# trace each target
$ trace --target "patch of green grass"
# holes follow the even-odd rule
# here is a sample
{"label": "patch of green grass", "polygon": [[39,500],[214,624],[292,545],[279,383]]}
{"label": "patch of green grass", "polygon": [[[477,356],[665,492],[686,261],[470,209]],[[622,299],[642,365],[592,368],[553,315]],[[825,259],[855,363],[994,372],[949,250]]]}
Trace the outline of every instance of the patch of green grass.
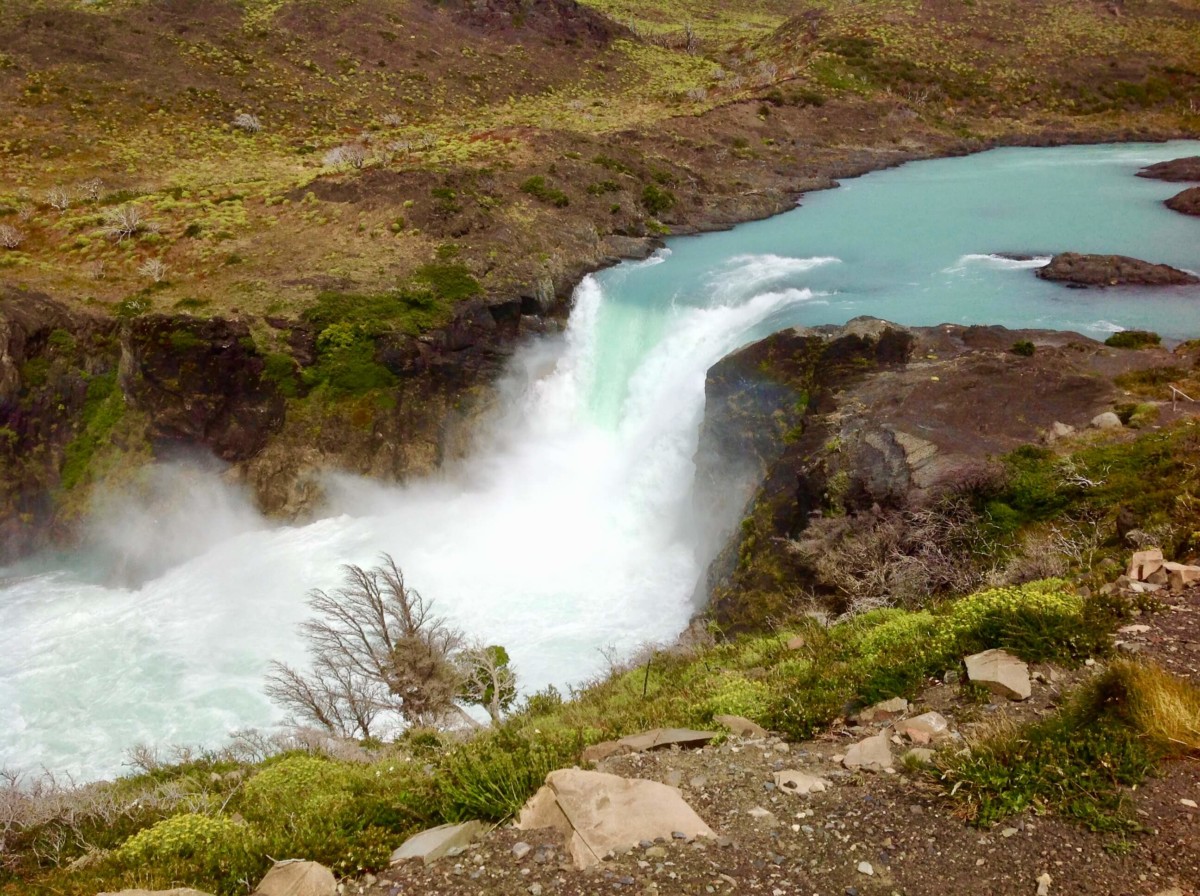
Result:
{"label": "patch of green grass", "polygon": [[86,477],[93,457],[98,449],[104,445],[109,434],[125,414],[126,407],[123,394],[117,386],[115,372],[94,377],[89,381],[78,434],[64,448],[64,459],[60,474],[60,487],[67,491],[80,484]]}

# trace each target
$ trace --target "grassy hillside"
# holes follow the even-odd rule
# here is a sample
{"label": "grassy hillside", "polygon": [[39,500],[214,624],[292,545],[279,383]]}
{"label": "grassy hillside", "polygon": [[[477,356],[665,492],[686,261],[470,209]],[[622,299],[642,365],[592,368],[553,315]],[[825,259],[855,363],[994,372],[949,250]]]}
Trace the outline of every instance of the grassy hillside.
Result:
{"label": "grassy hillside", "polygon": [[373,291],[404,283],[446,242],[460,244],[467,265],[489,293],[504,293],[558,270],[591,234],[662,232],[666,226],[705,226],[712,195],[795,189],[812,170],[866,144],[933,153],[948,142],[1063,131],[1117,135],[1128,129],[1177,134],[1200,125],[1194,98],[1200,79],[1200,12],[1195,3],[1139,2],[1119,6],[1075,0],[816,2],[645,3],[640,0],[478,4],[416,0],[345,0],[322,4],[292,0],[11,0],[0,13],[0,116],[12,124],[0,138],[0,221],[18,232],[20,246],[0,252],[3,279],[110,309],[137,295],[135,310],[284,313],[303,307],[324,287]]}

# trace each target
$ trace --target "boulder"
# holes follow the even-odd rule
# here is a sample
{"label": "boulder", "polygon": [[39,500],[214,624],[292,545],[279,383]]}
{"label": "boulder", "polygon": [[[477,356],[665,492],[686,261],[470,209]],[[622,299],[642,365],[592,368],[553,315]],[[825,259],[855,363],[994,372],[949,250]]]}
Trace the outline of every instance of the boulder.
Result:
{"label": "boulder", "polygon": [[1147,581],[1151,575],[1163,567],[1164,559],[1160,548],[1150,548],[1146,550],[1135,552],[1132,556],[1126,575],[1128,579],[1135,581]]}
{"label": "boulder", "polygon": [[704,837],[715,837],[714,833],[684,800],[676,788],[649,780],[623,778],[619,776],[574,768],[551,772],[546,779],[546,783],[521,811],[517,823],[517,829],[555,828],[566,838],[568,849],[576,866],[581,869],[597,864],[609,853],[629,849],[644,840]]}
{"label": "boulder", "polygon": [[266,874],[254,892],[255,896],[335,896],[337,889],[336,879],[329,869],[317,862],[298,860],[284,860],[276,863]]}
{"label": "boulder", "polygon": [[1056,421],[1052,423],[1046,434],[1046,441],[1052,442],[1071,437],[1076,431],[1073,426]]}
{"label": "boulder", "polygon": [[854,720],[861,724],[869,724],[876,721],[887,720],[898,717],[908,710],[908,701],[901,697],[895,697],[863,709],[854,716]]}
{"label": "boulder", "polygon": [[1122,428],[1123,424],[1117,414],[1113,412],[1105,412],[1096,416],[1091,420],[1090,424],[1092,428],[1103,430],[1113,430]]}
{"label": "boulder", "polygon": [[864,739],[850,748],[843,760],[844,766],[849,769],[862,769],[870,771],[882,771],[892,766],[893,762],[888,736],[884,731],[874,736]]}
{"label": "boulder", "polygon": [[392,853],[391,863],[395,864],[412,859],[420,859],[427,865],[446,855],[452,850],[465,847],[478,837],[487,827],[480,821],[470,821],[464,823],[443,825],[423,831],[410,837]]}
{"label": "boulder", "polygon": [[1036,270],[1036,275],[1042,279],[1083,287],[1101,287],[1125,285],[1154,286],[1190,285],[1200,283],[1200,278],[1187,272],[1162,264],[1157,264],[1122,255],[1093,255],[1068,252],[1053,256],[1049,264]]}
{"label": "boulder", "polygon": [[768,732],[756,723],[743,717],[730,715],[716,715],[713,720],[727,729],[733,734],[739,736],[757,738],[767,736]]}
{"label": "boulder", "polygon": [[1003,649],[992,649],[967,657],[965,661],[968,678],[971,682],[981,685],[993,692],[1015,700],[1026,700],[1033,694],[1027,664]]}
{"label": "boulder", "polygon": [[581,754],[581,761],[594,764],[616,755],[622,755],[633,751],[629,747],[616,741],[605,741],[586,747]]}
{"label": "boulder", "polygon": [[922,744],[934,743],[944,739],[950,735],[949,723],[940,713],[931,711],[915,717],[898,722],[893,725],[894,730],[899,734],[907,736],[913,743]]}
{"label": "boulder", "polygon": [[817,792],[822,792],[832,786],[830,781],[819,777],[795,770],[782,770],[774,774],[774,782],[778,790],[787,793],[799,795],[806,795]]}
{"label": "boulder", "polygon": [[1160,180],[1170,182],[1184,182],[1195,181],[1200,182],[1200,156],[1190,156],[1156,163],[1146,167],[1137,172],[1138,177]]}
{"label": "boulder", "polygon": [[704,731],[677,728],[663,729],[659,728],[621,738],[616,742],[635,752],[640,752],[673,746],[686,747],[702,747],[718,736],[718,732]]}
{"label": "boulder", "polygon": [[1168,579],[1167,583],[1172,591],[1179,591],[1200,580],[1200,566],[1188,565],[1171,562],[1165,562],[1163,567]]}
{"label": "boulder", "polygon": [[1191,187],[1166,200],[1164,204],[1170,209],[1187,215],[1200,216],[1200,187]]}

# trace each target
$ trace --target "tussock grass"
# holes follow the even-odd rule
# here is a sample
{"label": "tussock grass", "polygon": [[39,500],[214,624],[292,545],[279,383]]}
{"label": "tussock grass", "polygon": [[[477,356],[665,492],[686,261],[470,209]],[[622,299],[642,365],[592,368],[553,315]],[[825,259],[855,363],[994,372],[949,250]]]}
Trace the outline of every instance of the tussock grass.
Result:
{"label": "tussock grass", "polygon": [[1128,789],[1151,775],[1158,762],[1200,751],[1200,688],[1153,665],[1120,660],[1080,689],[1069,704],[1051,718],[1025,726],[1002,725],[980,734],[968,749],[944,759],[936,774],[959,806],[962,814],[978,825],[988,826],[1024,810],[1060,814],[1080,821],[1093,830],[1118,833],[1136,832],[1141,828],[1129,806]]}

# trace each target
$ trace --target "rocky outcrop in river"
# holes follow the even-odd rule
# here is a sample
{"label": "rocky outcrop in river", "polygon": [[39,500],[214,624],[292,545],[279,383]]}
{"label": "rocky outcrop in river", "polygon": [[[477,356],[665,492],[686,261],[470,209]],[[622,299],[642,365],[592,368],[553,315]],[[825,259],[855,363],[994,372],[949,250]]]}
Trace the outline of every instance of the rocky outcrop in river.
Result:
{"label": "rocky outcrop in river", "polygon": [[1196,216],[1200,216],[1200,187],[1191,187],[1166,200],[1164,204],[1170,209],[1185,214]]}
{"label": "rocky outcrop in river", "polygon": [[1039,278],[1078,287],[1137,286],[1165,286],[1188,285],[1200,283],[1199,277],[1164,264],[1157,264],[1121,255],[1100,255],[1066,252],[1054,256],[1049,264],[1035,270]]}

